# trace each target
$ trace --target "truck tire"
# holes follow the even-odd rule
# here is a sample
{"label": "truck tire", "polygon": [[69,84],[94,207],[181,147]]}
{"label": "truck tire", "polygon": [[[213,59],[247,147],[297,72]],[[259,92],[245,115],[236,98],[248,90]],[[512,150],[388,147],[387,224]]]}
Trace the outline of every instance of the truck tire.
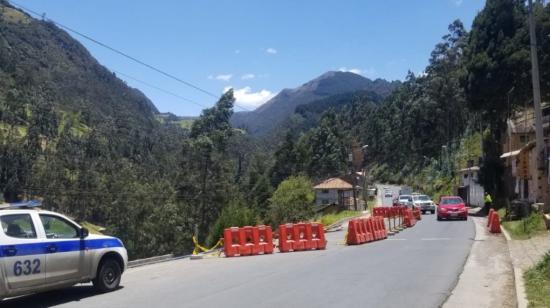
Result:
{"label": "truck tire", "polygon": [[435,210],[433,210],[432,209],[431,214],[435,214]]}
{"label": "truck tire", "polygon": [[109,258],[104,260],[100,263],[96,277],[92,282],[94,286],[98,291],[103,293],[112,291],[118,288],[121,280],[121,269],[119,263],[113,258]]}

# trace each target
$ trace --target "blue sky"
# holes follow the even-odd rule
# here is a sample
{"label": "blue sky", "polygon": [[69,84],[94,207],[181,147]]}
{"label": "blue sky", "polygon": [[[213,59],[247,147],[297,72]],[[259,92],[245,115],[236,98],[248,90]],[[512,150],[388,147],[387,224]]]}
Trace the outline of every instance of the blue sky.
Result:
{"label": "blue sky", "polygon": [[[284,88],[294,88],[329,70],[350,70],[370,78],[403,79],[408,70],[421,73],[427,64],[431,50],[446,32],[448,24],[459,17],[469,29],[475,15],[484,5],[484,0],[357,0],[353,1],[287,0],[268,1],[252,0],[149,1],[127,0],[16,0],[15,2],[39,12],[45,12],[47,17],[91,36],[128,54],[190,82],[213,93],[220,94],[229,86],[236,90],[237,104],[236,111],[253,109]],[[205,106],[211,106],[216,99],[152,71],[88,41],[75,37],[84,44],[98,61],[113,71],[120,72],[192,100],[198,104],[187,102],[119,74],[131,86],[138,88],[148,96],[162,112],[170,111],[178,115],[198,115]]]}

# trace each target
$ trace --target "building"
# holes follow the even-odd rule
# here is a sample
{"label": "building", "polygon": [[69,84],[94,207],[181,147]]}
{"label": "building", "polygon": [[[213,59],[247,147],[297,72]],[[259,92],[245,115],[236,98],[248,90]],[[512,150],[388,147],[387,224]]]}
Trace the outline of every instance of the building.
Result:
{"label": "building", "polygon": [[472,166],[467,168],[459,170],[458,172],[460,179],[460,185],[458,189],[458,193],[465,201],[468,206],[476,206],[480,207],[484,205],[484,189],[479,183],[479,174],[480,168],[477,166]]}
{"label": "building", "polygon": [[357,199],[357,204],[359,209],[363,207],[363,203],[360,197],[362,189],[358,182],[355,186],[355,193],[354,190],[354,186],[351,180],[345,177],[334,177],[325,180],[313,187],[315,192],[316,200],[316,206],[323,207],[331,205],[335,205],[342,209],[354,209],[354,204],[353,199],[355,195]]}
{"label": "building", "polygon": [[[548,173],[550,160],[546,159],[544,169],[539,170],[537,166],[537,162],[535,142],[535,123],[533,109],[528,107],[528,109],[514,114],[507,122],[507,126],[502,145],[503,145],[501,158],[505,166],[505,178],[504,178],[510,199],[518,199],[527,201],[530,203],[545,203],[548,211],[550,208],[550,180]],[[550,117],[550,106],[546,105],[543,108],[543,123],[544,135],[548,136]],[[545,138],[546,153],[548,153],[549,145],[548,138]]]}

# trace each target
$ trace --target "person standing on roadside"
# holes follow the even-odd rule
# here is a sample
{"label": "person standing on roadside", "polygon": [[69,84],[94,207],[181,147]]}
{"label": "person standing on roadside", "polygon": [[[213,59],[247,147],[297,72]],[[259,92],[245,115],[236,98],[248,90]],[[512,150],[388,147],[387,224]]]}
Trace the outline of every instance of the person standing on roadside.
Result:
{"label": "person standing on roadside", "polygon": [[487,192],[485,192],[484,200],[485,206],[485,207],[489,209],[492,208],[492,199],[491,195]]}

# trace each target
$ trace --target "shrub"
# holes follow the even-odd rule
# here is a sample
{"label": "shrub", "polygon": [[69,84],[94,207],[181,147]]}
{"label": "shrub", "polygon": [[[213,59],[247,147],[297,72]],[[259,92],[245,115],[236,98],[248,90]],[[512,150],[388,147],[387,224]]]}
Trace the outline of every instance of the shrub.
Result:
{"label": "shrub", "polygon": [[290,177],[280,183],[277,189],[270,200],[270,215],[271,222],[274,227],[282,223],[291,223],[306,220],[313,216],[313,202],[315,197],[314,194],[311,181],[307,178],[303,176],[298,176],[294,177]]}

